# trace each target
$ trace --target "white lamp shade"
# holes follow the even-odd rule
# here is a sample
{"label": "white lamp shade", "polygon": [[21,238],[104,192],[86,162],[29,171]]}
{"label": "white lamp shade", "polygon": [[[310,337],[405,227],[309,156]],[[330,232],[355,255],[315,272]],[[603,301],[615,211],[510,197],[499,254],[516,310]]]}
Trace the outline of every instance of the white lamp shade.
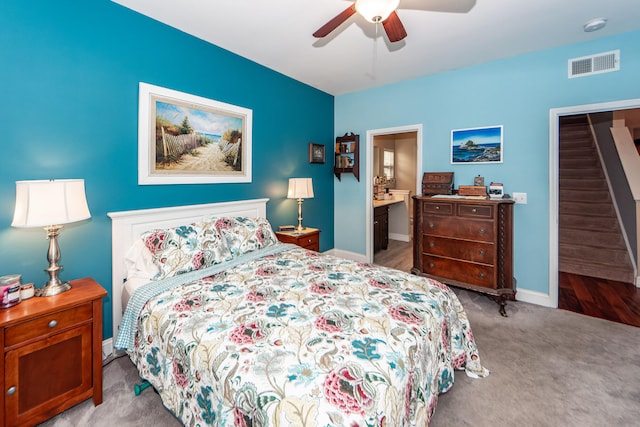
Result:
{"label": "white lamp shade", "polygon": [[312,182],[312,178],[289,178],[289,184],[287,198],[296,198],[294,199],[302,198],[302,199],[314,197]]}
{"label": "white lamp shade", "polygon": [[16,181],[16,202],[13,221],[11,225],[15,227],[43,227],[66,224],[87,219],[91,217],[86,199],[84,183],[83,179],[71,179],[67,180],[44,180]]}
{"label": "white lamp shade", "polygon": [[356,0],[355,7],[357,12],[364,17],[367,21],[375,23],[377,22],[381,22],[387,19],[392,12],[396,10],[399,5],[399,0]]}

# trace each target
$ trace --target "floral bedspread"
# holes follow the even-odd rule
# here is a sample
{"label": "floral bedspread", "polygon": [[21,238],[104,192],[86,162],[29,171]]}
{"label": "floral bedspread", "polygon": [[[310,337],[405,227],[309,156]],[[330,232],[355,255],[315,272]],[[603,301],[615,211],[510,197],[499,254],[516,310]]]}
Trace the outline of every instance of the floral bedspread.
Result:
{"label": "floral bedspread", "polygon": [[438,394],[446,391],[453,385],[455,369],[464,369],[469,376],[484,377],[489,372],[482,367],[467,317],[455,294],[439,282],[394,270],[333,257],[287,245],[283,251],[254,259],[214,275],[177,286],[150,299],[143,308],[138,322],[134,348],[128,352],[143,378],[149,380],[159,393],[164,403],[185,425],[256,426],[428,426],[436,405]]}

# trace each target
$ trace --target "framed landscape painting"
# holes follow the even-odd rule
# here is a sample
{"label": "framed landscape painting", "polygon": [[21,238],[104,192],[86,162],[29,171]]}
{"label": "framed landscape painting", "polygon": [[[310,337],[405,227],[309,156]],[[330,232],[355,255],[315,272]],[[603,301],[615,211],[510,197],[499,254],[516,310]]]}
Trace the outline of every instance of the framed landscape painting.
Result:
{"label": "framed landscape painting", "polygon": [[230,183],[251,182],[252,165],[251,144],[252,110],[181,92],[140,82],[139,87],[139,140],[138,183],[142,185],[173,184]]}
{"label": "framed landscape painting", "polygon": [[503,126],[492,126],[455,130],[451,130],[451,164],[457,164],[503,163]]}

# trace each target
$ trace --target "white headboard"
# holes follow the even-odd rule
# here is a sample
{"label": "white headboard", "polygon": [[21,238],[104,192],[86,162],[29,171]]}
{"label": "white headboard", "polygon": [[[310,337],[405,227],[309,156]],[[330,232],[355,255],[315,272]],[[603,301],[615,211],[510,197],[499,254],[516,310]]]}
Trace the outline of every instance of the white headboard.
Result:
{"label": "white headboard", "polygon": [[266,205],[268,198],[250,200],[172,207],[115,212],[106,214],[112,219],[112,293],[113,337],[115,341],[122,316],[122,287],[126,276],[125,255],[134,242],[143,232],[159,228],[168,228],[202,221],[212,216],[231,216],[266,217]]}

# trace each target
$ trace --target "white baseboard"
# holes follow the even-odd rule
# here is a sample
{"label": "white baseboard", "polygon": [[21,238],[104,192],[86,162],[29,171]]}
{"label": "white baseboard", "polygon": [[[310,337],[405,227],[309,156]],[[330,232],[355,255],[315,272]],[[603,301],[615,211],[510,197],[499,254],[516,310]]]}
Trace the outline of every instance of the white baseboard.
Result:
{"label": "white baseboard", "polygon": [[410,242],[411,240],[409,235],[407,234],[389,233],[389,239],[394,240],[405,242]]}
{"label": "white baseboard", "polygon": [[516,300],[546,307],[557,308],[557,304],[552,301],[549,295],[539,292],[522,289],[517,289]]}
{"label": "white baseboard", "polygon": [[113,338],[109,338],[107,339],[102,341],[102,358],[103,362],[105,360],[113,354],[114,347],[113,346]]}
{"label": "white baseboard", "polygon": [[365,255],[348,251],[337,249],[334,248],[324,253],[339,257],[345,258],[353,261],[366,263],[367,260]]}

